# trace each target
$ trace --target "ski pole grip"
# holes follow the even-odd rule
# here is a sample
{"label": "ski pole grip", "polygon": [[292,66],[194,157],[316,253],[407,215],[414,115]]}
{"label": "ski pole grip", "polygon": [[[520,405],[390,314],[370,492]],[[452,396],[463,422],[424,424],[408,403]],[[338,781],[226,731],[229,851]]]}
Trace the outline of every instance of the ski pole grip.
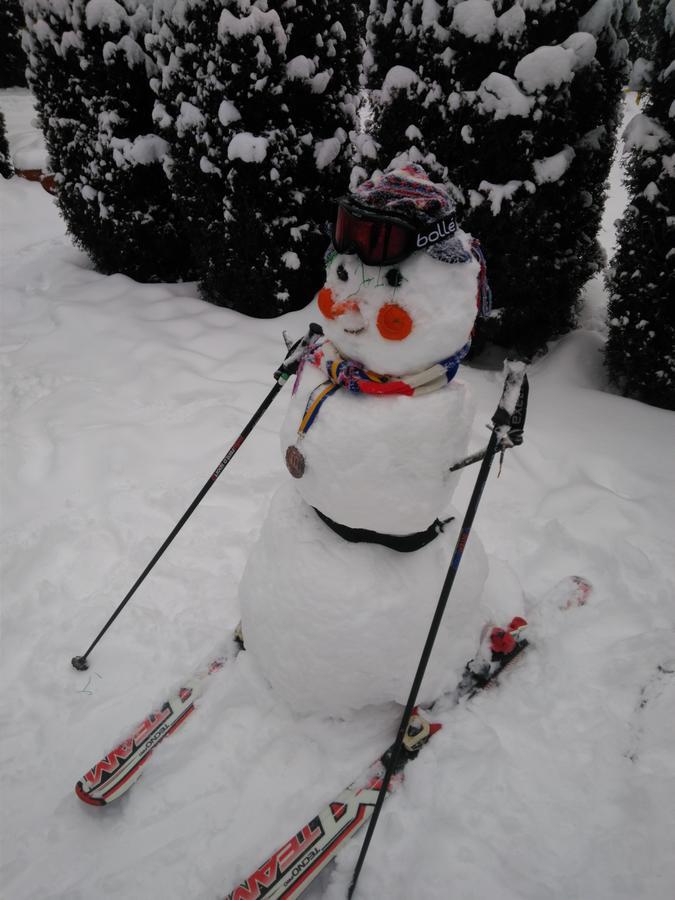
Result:
{"label": "ski pole grip", "polygon": [[494,429],[498,434],[502,448],[521,444],[523,440],[523,434],[529,391],[529,384],[526,372],[526,363],[507,360],[504,365],[505,377],[503,392],[496,411],[492,418]]}
{"label": "ski pole grip", "polygon": [[275,372],[274,375],[275,380],[282,383],[286,381],[290,375],[295,374],[306,349],[315,342],[315,340],[323,335],[323,331],[320,325],[316,323],[311,323],[307,333],[290,347],[285,359]]}

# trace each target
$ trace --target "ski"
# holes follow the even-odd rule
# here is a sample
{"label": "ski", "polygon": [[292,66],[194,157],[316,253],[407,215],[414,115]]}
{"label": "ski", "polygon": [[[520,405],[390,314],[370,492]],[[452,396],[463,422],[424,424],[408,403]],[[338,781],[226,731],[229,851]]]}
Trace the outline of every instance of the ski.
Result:
{"label": "ski", "polygon": [[[241,637],[237,631],[225,651],[184,681],[180,688],[136,726],[128,737],[96,763],[76,784],[75,791],[80,800],[93,806],[104,806],[116,800],[132,787],[143,772],[143,767],[161,741],[180,727],[194,711],[196,702],[202,694],[211,675],[220,671],[242,646]],[[455,692],[457,700],[474,693],[493,680],[512,657],[506,655],[496,670],[488,672],[489,678],[482,685],[480,672],[490,665],[488,656],[500,646],[503,652],[510,644],[509,633],[493,628],[487,643],[487,658],[481,649],[473,662],[470,674],[466,674]],[[579,576],[571,576],[558,584],[547,596],[549,604],[562,609],[584,604],[591,585]],[[420,729],[417,742],[417,750],[438,728],[430,722],[430,733],[425,736],[425,726],[418,715],[413,727]],[[412,757],[408,751],[412,752],[407,738],[405,763]],[[369,814],[372,810],[365,795],[360,802],[365,804]],[[345,793],[358,788],[355,782]],[[277,895],[290,898],[298,894]],[[338,850],[343,838],[328,859]],[[275,898],[276,894],[259,894]],[[504,635],[501,643],[498,634]],[[358,824],[368,819],[368,814]]]}
{"label": "ski", "polygon": [[[293,900],[301,895],[337,854],[344,845],[369,819],[377,802],[388,758],[393,749],[393,744],[340,794],[330,801],[326,806],[245,880],[226,896],[226,900]],[[442,726],[439,722],[430,721],[416,707],[409,721],[403,747],[394,778],[390,783],[390,791],[401,782],[404,767],[418,755],[419,751]],[[485,672],[474,672],[469,664],[454,692],[455,703],[472,696],[493,682],[499,673],[529,645],[524,636],[513,636],[514,646],[510,653],[501,655],[501,660]]]}
{"label": "ski", "polygon": [[136,726],[130,735],[94,765],[76,784],[75,791],[80,800],[90,805],[99,806],[107,805],[121,796],[139,779],[147,762],[158,745],[185,722],[195,709],[195,703],[204,691],[210,676],[222,670],[226,663],[236,655],[243,645],[238,629],[222,654],[216,657],[182,683],[181,687],[158,708],[154,710]]}
{"label": "ski", "polygon": [[[228,900],[293,900],[299,897],[334,858],[349,839],[370,819],[378,799],[388,759],[393,749],[393,744],[339,795],[326,804],[322,810],[274,853],[266,861],[223,899]],[[484,630],[476,657],[467,664],[460,682],[450,694],[452,705],[467,701],[488,686],[493,685],[500,674],[529,644],[525,634],[528,622],[516,616],[505,630],[491,625]],[[416,706],[410,718],[395,775],[389,786],[389,794],[403,779],[403,769],[442,726],[440,722],[429,720]],[[536,608],[551,604],[561,610],[584,605],[591,590],[590,583],[579,576],[571,576],[564,579],[546,595]]]}

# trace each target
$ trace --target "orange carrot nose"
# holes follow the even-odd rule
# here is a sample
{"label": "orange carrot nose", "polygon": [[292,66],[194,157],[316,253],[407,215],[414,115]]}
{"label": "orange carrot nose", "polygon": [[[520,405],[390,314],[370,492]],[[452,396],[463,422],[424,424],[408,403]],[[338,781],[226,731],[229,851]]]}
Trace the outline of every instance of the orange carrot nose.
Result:
{"label": "orange carrot nose", "polygon": [[320,311],[324,317],[330,320],[334,319],[349,312],[360,312],[358,302],[354,300],[348,300],[341,302],[336,302],[333,291],[329,288],[323,288],[319,291],[318,298],[318,306]]}
{"label": "orange carrot nose", "polygon": [[406,310],[396,304],[389,303],[382,306],[379,310],[376,323],[378,330],[384,339],[398,341],[407,338],[413,329],[413,320]]}

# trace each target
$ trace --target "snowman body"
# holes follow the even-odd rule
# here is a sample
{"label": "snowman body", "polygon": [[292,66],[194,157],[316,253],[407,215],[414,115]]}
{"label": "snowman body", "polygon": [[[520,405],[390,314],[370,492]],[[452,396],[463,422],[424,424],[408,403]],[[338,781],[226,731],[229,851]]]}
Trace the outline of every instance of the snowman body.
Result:
{"label": "snowman body", "polygon": [[402,396],[374,397],[339,390],[325,402],[310,430],[305,435],[297,432],[311,395],[325,383],[325,374],[308,364],[301,374],[281,430],[282,452],[295,445],[306,460],[303,476],[293,482],[295,489],[308,504],[333,520],[350,527],[400,535],[422,531],[443,515],[459,475],[449,471],[451,465],[466,455],[468,441],[467,426],[473,420],[474,404],[468,387],[458,377],[441,390],[415,397]]}
{"label": "snowman body", "polygon": [[[281,434],[282,453],[290,448],[303,465],[275,494],[259,538],[250,555],[240,587],[243,631],[247,648],[279,697],[299,711],[339,715],[364,706],[390,701],[405,702],[457,540],[460,517],[450,504],[458,476],[448,470],[466,454],[475,409],[467,386],[457,377],[437,382],[438,362],[457,354],[468,342],[475,318],[479,263],[467,252],[466,261],[450,265],[419,251],[396,266],[368,267],[355,254],[336,255],[329,263],[326,285],[319,295],[320,319],[327,341],[299,371]],[[420,702],[430,702],[456,681],[476,647],[477,635],[490,613],[480,600],[489,567],[481,542],[475,534],[467,545],[420,694]],[[325,361],[336,352],[370,371],[422,386],[409,394],[377,395],[340,388],[322,402],[309,428],[301,425],[328,383]],[[432,534],[413,550],[391,549],[387,538]],[[366,541],[343,536],[345,531],[372,534]],[[469,251],[471,239],[459,231],[456,238]]]}

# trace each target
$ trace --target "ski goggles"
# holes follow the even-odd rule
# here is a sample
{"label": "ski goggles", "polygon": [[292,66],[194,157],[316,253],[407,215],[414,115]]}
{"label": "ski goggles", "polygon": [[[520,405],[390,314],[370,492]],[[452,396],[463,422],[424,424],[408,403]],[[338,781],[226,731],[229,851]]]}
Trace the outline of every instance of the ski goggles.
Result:
{"label": "ski goggles", "polygon": [[424,229],[414,225],[403,217],[390,213],[381,213],[361,205],[352,198],[340,198],[337,202],[338,206],[336,220],[331,233],[333,245],[339,253],[356,254],[365,265],[385,265],[400,262],[418,250],[423,250],[454,235],[457,229],[454,212]]}

